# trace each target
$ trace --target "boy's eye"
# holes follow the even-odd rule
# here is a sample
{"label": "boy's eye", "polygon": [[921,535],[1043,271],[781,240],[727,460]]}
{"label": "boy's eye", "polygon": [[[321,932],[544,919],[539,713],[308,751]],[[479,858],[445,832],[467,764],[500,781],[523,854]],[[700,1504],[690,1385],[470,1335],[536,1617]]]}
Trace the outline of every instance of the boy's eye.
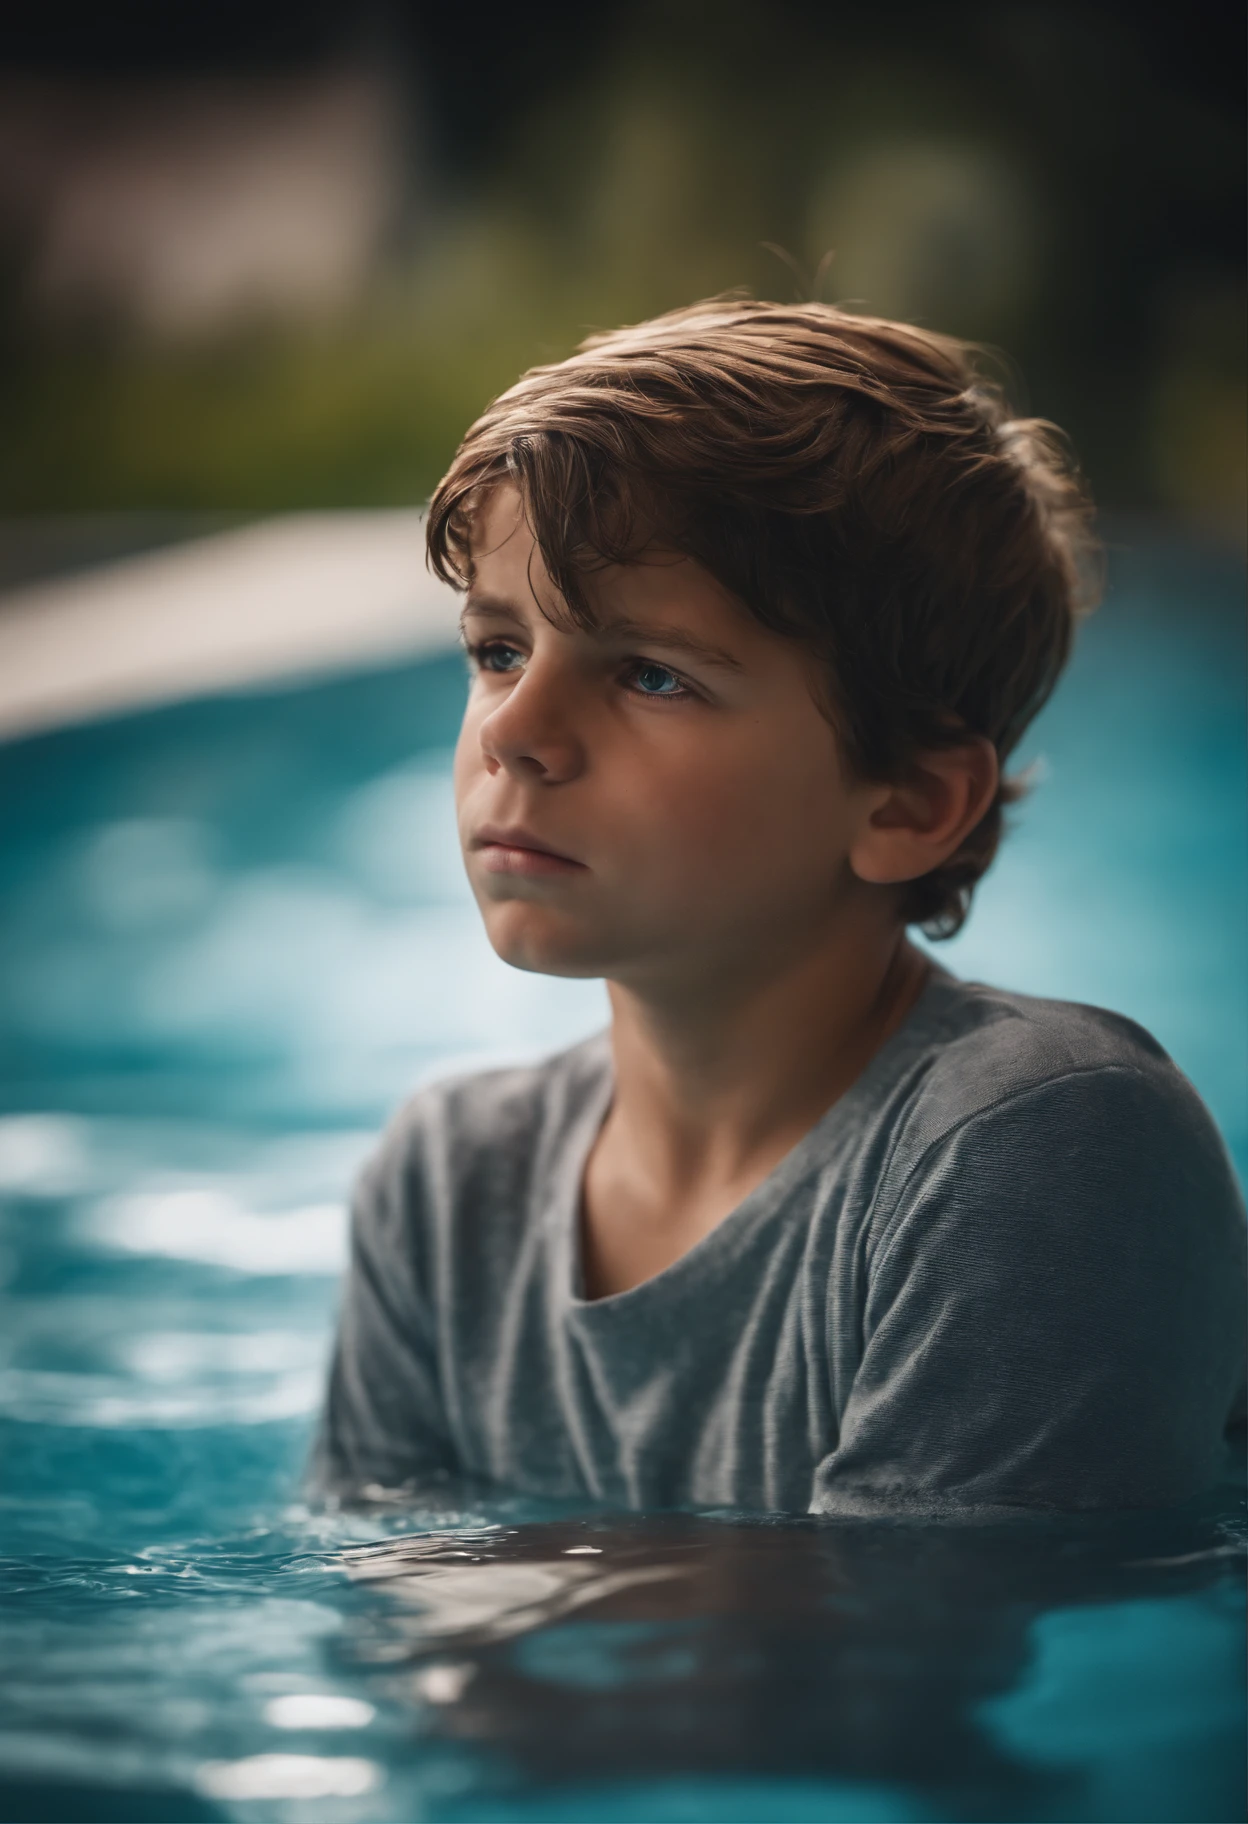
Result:
{"label": "boy's eye", "polygon": [[[630,664],[627,681],[630,688],[649,698],[682,698],[694,694],[677,674],[657,662],[640,660]],[[520,649],[501,638],[475,643],[467,643],[467,652],[472,665],[478,670],[498,675],[512,675],[523,667],[526,654]]]}
{"label": "boy's eye", "polygon": [[502,641],[496,640],[483,643],[469,648],[471,658],[480,669],[495,673],[509,673],[519,668],[523,661],[523,654],[516,648]]}
{"label": "boy's eye", "polygon": [[687,688],[676,674],[655,662],[641,661],[633,667],[631,679],[632,685],[641,694],[652,697],[676,697],[690,694]]}

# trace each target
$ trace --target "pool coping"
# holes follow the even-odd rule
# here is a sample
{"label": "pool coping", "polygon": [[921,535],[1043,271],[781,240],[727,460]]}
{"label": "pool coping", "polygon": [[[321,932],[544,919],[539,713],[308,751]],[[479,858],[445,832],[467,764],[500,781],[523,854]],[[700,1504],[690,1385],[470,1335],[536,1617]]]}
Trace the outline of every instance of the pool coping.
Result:
{"label": "pool coping", "polygon": [[291,514],[196,538],[0,592],[0,739],[13,739],[77,722],[279,680],[329,675],[446,650],[456,643],[456,595],[424,568],[423,512],[402,509]]}

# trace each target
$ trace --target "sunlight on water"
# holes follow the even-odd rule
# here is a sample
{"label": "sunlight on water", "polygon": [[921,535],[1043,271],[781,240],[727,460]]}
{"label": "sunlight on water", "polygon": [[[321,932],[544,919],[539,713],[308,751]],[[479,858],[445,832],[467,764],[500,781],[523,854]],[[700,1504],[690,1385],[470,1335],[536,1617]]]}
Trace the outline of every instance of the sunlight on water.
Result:
{"label": "sunlight on water", "polygon": [[323,1693],[299,1693],[273,1698],[264,1708],[264,1720],[276,1727],[286,1729],[350,1729],[366,1727],[375,1719],[375,1706],[359,1699]]}
{"label": "sunlight on water", "polygon": [[[617,1572],[581,1562],[567,1563],[568,1552],[559,1560],[499,1564],[479,1561],[460,1564],[420,1562],[434,1557],[401,1543],[346,1554],[347,1573],[358,1582],[384,1582],[390,1600],[414,1607],[420,1614],[420,1632],[425,1638],[472,1633],[489,1640],[502,1640],[551,1623],[576,1610],[647,1584],[667,1582],[682,1575],[682,1566],[649,1565]],[[472,1554],[439,1548],[435,1555],[471,1558]]]}
{"label": "sunlight on water", "polygon": [[264,1754],[232,1762],[206,1762],[196,1770],[195,1788],[209,1796],[229,1800],[247,1800],[351,1798],[372,1791],[384,1782],[384,1770],[367,1760],[353,1757],[325,1757],[285,1754]]}
{"label": "sunlight on water", "polygon": [[274,1213],[259,1213],[244,1208],[224,1191],[188,1189],[141,1193],[106,1201],[83,1219],[80,1237],[101,1247],[132,1253],[202,1261],[256,1274],[307,1273],[337,1275],[346,1265],[347,1212],[342,1204],[322,1204]]}

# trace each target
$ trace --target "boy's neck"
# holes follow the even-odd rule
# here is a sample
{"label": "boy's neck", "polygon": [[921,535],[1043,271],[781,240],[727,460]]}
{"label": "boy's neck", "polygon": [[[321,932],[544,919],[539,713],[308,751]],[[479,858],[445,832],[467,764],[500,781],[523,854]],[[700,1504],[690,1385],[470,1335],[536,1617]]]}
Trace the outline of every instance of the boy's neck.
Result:
{"label": "boy's neck", "polygon": [[903,927],[863,928],[779,960],[767,973],[739,971],[678,990],[610,984],[615,1093],[608,1125],[616,1146],[625,1145],[647,1177],[676,1197],[709,1180],[727,1182],[747,1176],[760,1161],[776,1162],[855,1081],[880,1046],[903,1021],[930,975],[930,962],[906,940]]}

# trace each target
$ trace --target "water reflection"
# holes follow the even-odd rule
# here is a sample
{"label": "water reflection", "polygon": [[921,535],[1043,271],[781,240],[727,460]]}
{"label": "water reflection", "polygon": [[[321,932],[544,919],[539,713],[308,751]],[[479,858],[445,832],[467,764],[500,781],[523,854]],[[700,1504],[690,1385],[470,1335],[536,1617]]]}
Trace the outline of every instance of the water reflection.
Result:
{"label": "water reflection", "polygon": [[[387,1540],[345,1554],[350,1579],[371,1596],[331,1652],[354,1669],[375,1668],[391,1700],[406,1699],[421,1742],[458,1744],[495,1771],[490,1804],[523,1808],[479,1813],[480,1787],[464,1816],[602,1815],[606,1796],[645,1781],[648,1817],[660,1791],[684,1793],[673,1816],[725,1816],[709,1796],[724,1781],[816,1782],[824,1792],[873,1790],[871,1816],[1008,1817],[1236,1817],[1243,1738],[1236,1644],[1241,1544],[1227,1518],[1210,1514],[950,1529],[670,1516],[560,1520]],[[1052,1682],[1065,1639],[1070,1665],[1082,1655],[1099,1706],[1096,1723],[1066,1675]],[[561,1794],[584,1812],[541,1811]],[[1163,1722],[1164,1753],[1150,1752],[1150,1732]],[[1115,1722],[1114,1687],[1123,1686],[1125,1709]]]}

